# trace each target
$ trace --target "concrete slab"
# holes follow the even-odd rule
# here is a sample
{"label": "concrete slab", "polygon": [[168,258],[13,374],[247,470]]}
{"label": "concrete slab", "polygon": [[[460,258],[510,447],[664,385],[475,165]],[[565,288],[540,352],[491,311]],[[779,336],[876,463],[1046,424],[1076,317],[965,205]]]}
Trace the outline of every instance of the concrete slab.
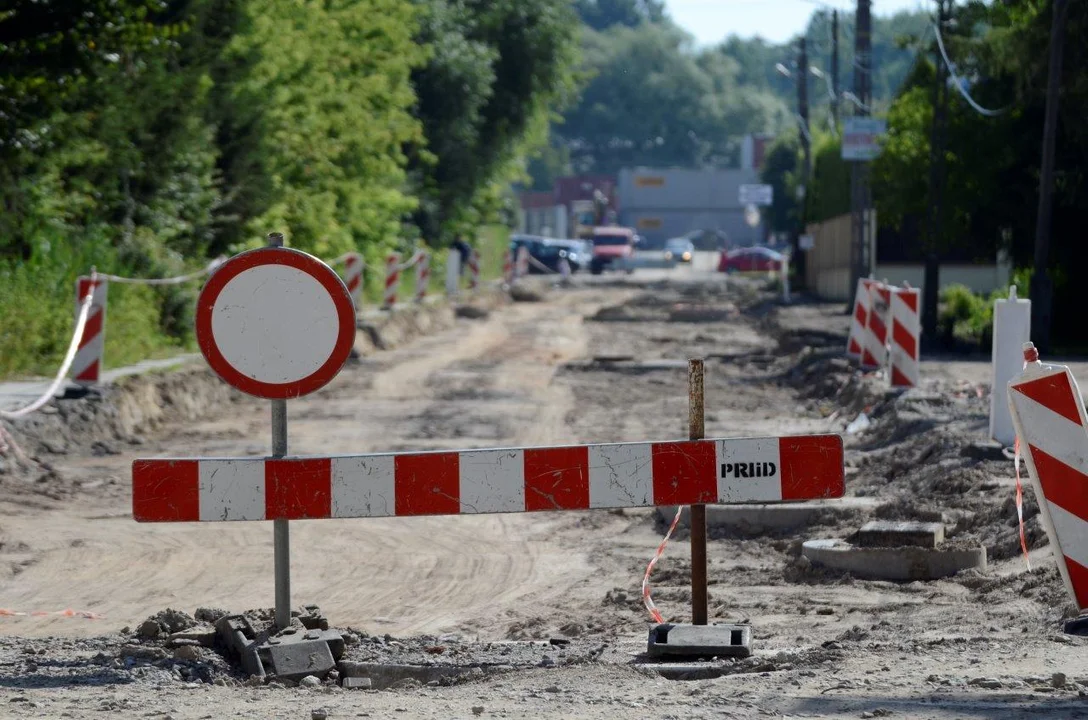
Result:
{"label": "concrete slab", "polygon": [[[820,500],[801,503],[756,504],[738,505],[707,505],[707,528],[721,528],[743,533],[756,534],[785,531],[809,526],[819,519],[841,520],[874,510],[880,503],[879,499],[866,497],[846,497],[833,500]],[[665,523],[671,522],[676,512],[676,506],[662,506],[656,510]],[[679,524],[684,527],[689,526],[689,510],[685,508]]]}
{"label": "concrete slab", "polygon": [[943,523],[931,522],[877,520],[868,522],[859,530],[856,542],[859,547],[893,547],[910,546],[934,549],[944,541],[945,529]]}
{"label": "concrete slab", "polygon": [[962,550],[942,550],[913,547],[888,548],[858,547],[841,540],[829,539],[818,539],[804,542],[802,546],[802,555],[814,564],[848,572],[859,578],[900,581],[931,580],[950,576],[962,570],[974,568],[985,570],[988,564],[985,547]]}
{"label": "concrete slab", "polygon": [[373,688],[373,681],[368,677],[347,677],[342,679],[342,686],[346,689],[354,689],[369,690]]}
{"label": "concrete slab", "polygon": [[652,626],[649,631],[647,651],[651,657],[671,656],[688,657],[748,657],[751,653],[751,627],[746,625],[705,625],[707,626],[671,624],[666,623]]}
{"label": "concrete slab", "polygon": [[274,677],[296,681],[311,675],[321,679],[337,666],[327,642],[320,640],[311,640],[302,639],[284,643],[263,644],[258,651],[267,672]]}
{"label": "concrete slab", "polygon": [[413,679],[424,685],[468,675],[479,675],[484,672],[480,667],[472,666],[438,665],[415,665],[342,661],[337,666],[345,683],[350,679],[357,678],[369,679],[373,689],[385,689],[406,679]]}

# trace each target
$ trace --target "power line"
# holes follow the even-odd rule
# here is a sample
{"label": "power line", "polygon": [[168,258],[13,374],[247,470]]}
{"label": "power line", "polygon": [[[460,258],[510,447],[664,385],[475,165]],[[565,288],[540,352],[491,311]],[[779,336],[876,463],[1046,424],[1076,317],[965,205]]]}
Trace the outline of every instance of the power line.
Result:
{"label": "power line", "polygon": [[954,82],[955,87],[972,108],[982,115],[989,117],[996,117],[1002,115],[1010,109],[1010,106],[996,110],[987,109],[978,104],[970,95],[965,88],[963,80],[957,75],[945,49],[941,33],[939,28],[935,25],[931,27],[934,30],[940,52],[944,60],[945,65],[951,78]]}

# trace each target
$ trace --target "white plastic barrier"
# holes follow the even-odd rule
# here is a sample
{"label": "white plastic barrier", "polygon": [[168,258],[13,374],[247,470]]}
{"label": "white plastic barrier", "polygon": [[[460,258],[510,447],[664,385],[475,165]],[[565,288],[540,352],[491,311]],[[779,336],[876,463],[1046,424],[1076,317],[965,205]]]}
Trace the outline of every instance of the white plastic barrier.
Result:
{"label": "white plastic barrier", "polygon": [[1011,286],[1008,300],[996,299],[993,314],[992,373],[989,432],[991,438],[1008,448],[1014,444],[1016,436],[1006,397],[1006,389],[1010,381],[1021,373],[1023,366],[1023,345],[1030,341],[1031,300],[1017,298],[1016,287]]}

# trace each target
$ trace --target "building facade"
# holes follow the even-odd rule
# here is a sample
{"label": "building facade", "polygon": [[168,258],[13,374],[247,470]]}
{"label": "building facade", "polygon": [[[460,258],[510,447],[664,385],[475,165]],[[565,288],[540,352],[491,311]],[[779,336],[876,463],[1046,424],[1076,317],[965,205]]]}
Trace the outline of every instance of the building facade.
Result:
{"label": "building facade", "polygon": [[758,170],[751,167],[742,169],[707,170],[640,168],[620,170],[618,181],[619,224],[632,227],[647,240],[647,247],[661,247],[667,239],[701,231],[717,234],[728,247],[762,244],[766,234],[766,224],[760,219],[754,226],[749,223],[745,206],[740,203],[740,185],[760,183]]}

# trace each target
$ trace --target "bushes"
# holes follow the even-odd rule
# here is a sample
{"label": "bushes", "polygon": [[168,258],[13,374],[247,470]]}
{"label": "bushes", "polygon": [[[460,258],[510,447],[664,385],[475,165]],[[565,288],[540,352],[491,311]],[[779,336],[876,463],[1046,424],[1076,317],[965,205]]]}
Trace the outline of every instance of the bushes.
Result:
{"label": "bushes", "polygon": [[[995,300],[1008,298],[1008,288],[995,290],[988,296],[976,294],[964,285],[954,284],[943,289],[940,296],[938,330],[945,345],[961,344],[985,348],[990,347],[992,340],[993,309]],[[1011,284],[1017,287],[1018,297],[1024,298],[1028,296],[1031,273],[1031,269],[1021,269],[1014,272]]]}

